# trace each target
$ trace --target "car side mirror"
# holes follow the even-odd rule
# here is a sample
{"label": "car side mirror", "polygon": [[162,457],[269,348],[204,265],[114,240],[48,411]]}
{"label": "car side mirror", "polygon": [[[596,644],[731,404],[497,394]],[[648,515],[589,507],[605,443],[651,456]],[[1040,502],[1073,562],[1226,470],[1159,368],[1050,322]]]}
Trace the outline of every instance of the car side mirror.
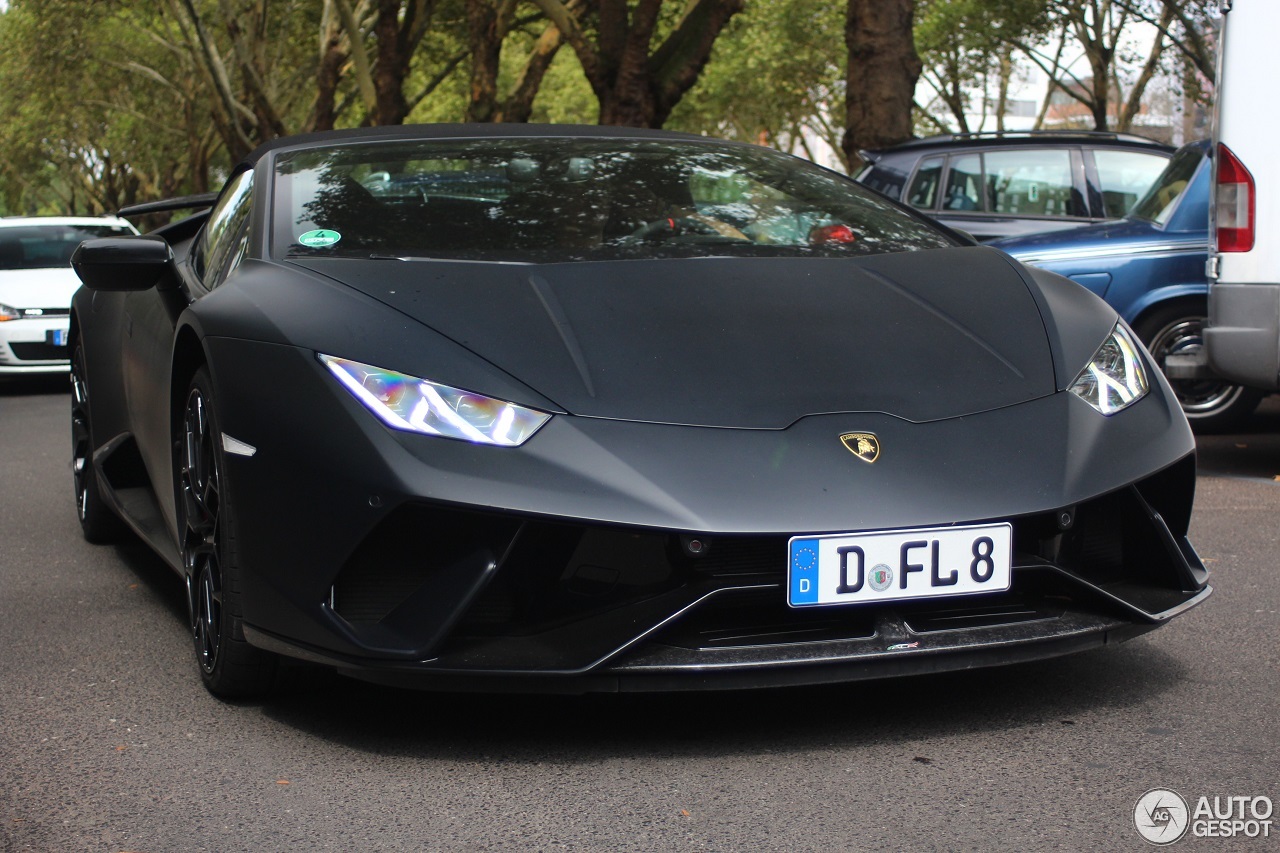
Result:
{"label": "car side mirror", "polygon": [[178,284],[173,254],[169,244],[162,238],[147,236],[109,237],[85,240],[75,250],[71,259],[71,265],[85,286],[93,290],[112,291],[140,291],[152,288],[171,289]]}

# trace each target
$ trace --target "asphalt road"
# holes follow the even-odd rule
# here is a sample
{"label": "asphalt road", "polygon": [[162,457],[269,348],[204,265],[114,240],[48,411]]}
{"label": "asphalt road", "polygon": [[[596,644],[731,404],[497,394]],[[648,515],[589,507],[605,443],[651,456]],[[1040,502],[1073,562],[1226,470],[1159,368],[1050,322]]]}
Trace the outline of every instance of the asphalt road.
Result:
{"label": "asphalt road", "polygon": [[[93,547],[81,540],[74,515],[68,466],[68,397],[61,381],[0,384],[0,851],[583,850],[1146,850],[1132,822],[1135,803],[1149,788],[1168,787],[1187,798],[1265,795],[1280,802],[1280,558],[1280,405],[1270,403],[1245,434],[1202,441],[1202,471],[1193,539],[1214,572],[1215,596],[1167,627],[1128,643],[1054,661],[981,671],[830,688],[701,695],[549,697],[496,697],[395,691],[306,670],[295,674],[291,690],[264,703],[233,705],[206,694],[194,670],[178,579],[140,546]],[[1185,837],[1177,846],[1208,850],[1280,850],[1280,819],[1270,840]]]}

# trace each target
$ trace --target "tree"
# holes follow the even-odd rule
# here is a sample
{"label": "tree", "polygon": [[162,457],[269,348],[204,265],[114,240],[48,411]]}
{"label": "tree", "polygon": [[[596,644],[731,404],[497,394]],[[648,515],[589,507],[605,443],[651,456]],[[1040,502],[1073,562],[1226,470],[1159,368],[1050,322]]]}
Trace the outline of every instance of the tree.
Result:
{"label": "tree", "polygon": [[820,139],[842,156],[840,141],[844,126],[844,52],[831,49],[843,39],[844,9],[828,0],[770,0],[750,4],[744,14],[736,16],[718,39],[714,60],[707,65],[698,81],[673,112],[666,126],[692,132],[711,132],[718,136],[769,145],[790,153],[801,153],[816,159],[810,140]]}
{"label": "tree", "polygon": [[1116,0],[1116,4],[1124,9],[1136,19],[1154,26],[1199,74],[1209,81],[1215,77],[1215,56],[1211,34],[1215,27],[1220,0]]}
{"label": "tree", "polygon": [[841,144],[849,163],[859,162],[857,151],[890,146],[912,137],[912,108],[915,86],[923,67],[914,45],[913,32],[915,0],[848,0],[846,19],[845,40],[848,56],[846,83],[846,130]]}
{"label": "tree", "polygon": [[[161,26],[162,10],[86,0],[43,0],[39,5],[14,2],[0,20],[0,143],[6,155],[0,161],[0,181],[9,209],[32,213],[109,212],[139,200],[201,191],[208,188],[210,170],[220,143],[196,93],[200,83],[184,64],[184,55],[159,47],[154,31]],[[143,74],[137,60],[145,55],[150,61]]]}
{"label": "tree", "polygon": [[[471,63],[470,94],[465,120],[475,122],[527,122],[532,114],[534,101],[545,77],[565,40],[563,32],[553,23],[546,23],[527,49],[527,56],[522,69],[509,94],[504,97],[499,92],[504,47],[512,46],[513,36],[534,23],[532,19],[516,20],[518,0],[466,0]],[[570,0],[565,9],[571,14],[581,14],[583,7],[581,0]]]}
{"label": "tree", "polygon": [[[1009,41],[1050,77],[1051,87],[1080,104],[1087,110],[1094,129],[1104,131],[1112,128],[1112,103],[1116,104],[1114,127],[1127,131],[1138,112],[1145,89],[1159,67],[1167,42],[1167,33],[1176,16],[1173,9],[1167,5],[1154,21],[1158,31],[1144,59],[1131,53],[1126,47],[1134,23],[1141,19],[1133,10],[1138,7],[1128,0],[1054,0],[1048,11],[1058,31],[1057,49],[1052,58],[1039,46],[1017,35]],[[1069,65],[1062,63],[1063,48],[1069,41],[1079,46],[1091,72],[1083,77],[1071,71]],[[1121,69],[1141,62],[1136,78],[1129,82]]]}
{"label": "tree", "polygon": [[961,132],[969,132],[969,90],[976,84],[987,97],[995,80],[995,113],[998,129],[1003,129],[1003,120],[1013,69],[1011,36],[1030,44],[1037,44],[1047,32],[1050,20],[1044,0],[918,0],[914,41],[925,66],[921,76],[946,106]]}
{"label": "tree", "polygon": [[[295,86],[283,84],[287,74],[301,62],[296,46],[305,43],[301,36],[315,20],[314,4],[302,0],[274,3],[258,0],[218,0],[215,7],[207,0],[198,4],[195,0],[168,0],[164,7],[170,25],[151,28],[151,34],[167,52],[184,55],[184,64],[193,69],[205,85],[203,94],[214,107],[210,114],[232,159],[239,159],[257,146],[285,134],[296,127],[295,113],[306,98]],[[164,76],[144,60],[137,59],[138,71],[154,80]],[[146,14],[134,4],[120,4],[122,9],[132,9],[134,14]]]}
{"label": "tree", "polygon": [[599,103],[599,124],[661,128],[685,93],[693,86],[711,54],[713,44],[729,20],[743,8],[744,0],[691,0],[659,45],[654,48],[665,0],[637,0],[633,7],[625,0],[584,0],[579,12],[561,0],[533,0],[563,35],[575,53]]}

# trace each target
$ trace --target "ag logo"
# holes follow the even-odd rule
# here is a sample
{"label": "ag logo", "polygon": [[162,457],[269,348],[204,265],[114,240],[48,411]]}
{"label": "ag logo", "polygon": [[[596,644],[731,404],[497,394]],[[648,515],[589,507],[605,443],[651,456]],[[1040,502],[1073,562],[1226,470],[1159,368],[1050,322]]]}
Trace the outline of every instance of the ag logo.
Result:
{"label": "ag logo", "polygon": [[869,433],[853,432],[840,435],[840,439],[846,448],[856,456],[866,462],[873,463],[877,460],[880,454],[880,443],[876,435]]}
{"label": "ag logo", "polygon": [[1185,801],[1178,793],[1165,789],[1152,789],[1143,795],[1135,806],[1133,818],[1136,828],[1145,840],[1157,845],[1173,844],[1184,836],[1189,826],[1189,811]]}

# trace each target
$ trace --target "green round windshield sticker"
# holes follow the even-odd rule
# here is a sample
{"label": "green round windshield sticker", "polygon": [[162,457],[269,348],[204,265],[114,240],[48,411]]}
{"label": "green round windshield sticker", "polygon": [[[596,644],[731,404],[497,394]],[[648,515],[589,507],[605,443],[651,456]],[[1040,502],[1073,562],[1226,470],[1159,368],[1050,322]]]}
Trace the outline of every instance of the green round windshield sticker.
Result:
{"label": "green round windshield sticker", "polygon": [[297,238],[299,243],[304,246],[311,247],[324,247],[331,246],[337,243],[341,240],[341,233],[334,231],[321,229],[319,230],[313,230],[302,234]]}

